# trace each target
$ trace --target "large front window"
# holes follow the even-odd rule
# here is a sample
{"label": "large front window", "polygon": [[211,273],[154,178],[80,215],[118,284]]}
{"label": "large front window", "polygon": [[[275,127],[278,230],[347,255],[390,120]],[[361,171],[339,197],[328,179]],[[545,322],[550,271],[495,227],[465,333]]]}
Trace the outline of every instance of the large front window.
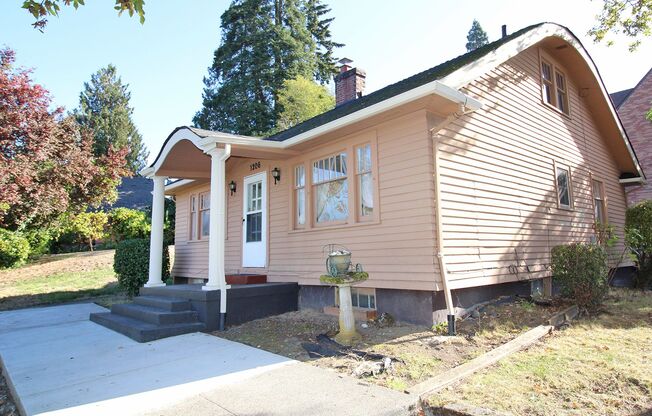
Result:
{"label": "large front window", "polygon": [[347,172],[347,154],[343,152],[314,162],[313,161],[312,180],[315,197],[315,223],[323,223],[344,221],[348,218],[349,210]]}

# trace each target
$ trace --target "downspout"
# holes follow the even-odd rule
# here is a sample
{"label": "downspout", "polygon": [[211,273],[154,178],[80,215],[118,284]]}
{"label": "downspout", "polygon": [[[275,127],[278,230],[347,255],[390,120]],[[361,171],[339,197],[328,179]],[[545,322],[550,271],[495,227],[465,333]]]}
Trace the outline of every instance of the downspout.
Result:
{"label": "downspout", "polygon": [[430,129],[431,137],[433,141],[434,167],[435,196],[436,226],[437,233],[436,252],[440,269],[440,273],[447,310],[448,335],[453,337],[456,333],[456,326],[455,319],[456,315],[449,282],[444,253],[444,246],[442,224],[441,194],[439,160],[439,132],[452,122],[469,113],[475,110],[467,111],[465,104],[460,104],[460,110],[452,114],[434,127]]}

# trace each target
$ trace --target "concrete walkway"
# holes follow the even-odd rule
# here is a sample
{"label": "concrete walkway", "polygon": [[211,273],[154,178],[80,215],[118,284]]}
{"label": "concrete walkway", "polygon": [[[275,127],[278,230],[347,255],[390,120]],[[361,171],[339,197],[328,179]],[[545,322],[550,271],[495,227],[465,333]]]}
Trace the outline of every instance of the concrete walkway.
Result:
{"label": "concrete walkway", "polygon": [[132,414],[175,415],[407,415],[415,397],[364,383],[358,380],[254,348],[202,333],[183,335],[142,344],[89,321],[88,313],[105,311],[94,303],[70,305],[0,312],[0,364],[22,412],[28,415],[128,415]]}

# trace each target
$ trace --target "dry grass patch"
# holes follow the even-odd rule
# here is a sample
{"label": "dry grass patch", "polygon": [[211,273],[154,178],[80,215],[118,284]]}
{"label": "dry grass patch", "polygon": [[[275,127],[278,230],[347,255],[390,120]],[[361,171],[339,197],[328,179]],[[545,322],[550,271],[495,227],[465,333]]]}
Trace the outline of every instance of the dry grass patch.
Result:
{"label": "dry grass patch", "polygon": [[608,298],[602,313],[576,321],[567,329],[556,333],[529,350],[518,353],[479,373],[461,384],[442,391],[431,399],[432,404],[441,405],[451,398],[474,405],[486,407],[521,415],[635,415],[652,414],[652,293],[646,293],[622,290],[613,292]]}
{"label": "dry grass patch", "polygon": [[[368,328],[362,328],[358,322],[357,328],[363,338],[353,347],[365,351],[383,354],[401,360],[395,362],[391,371],[367,377],[366,381],[402,391],[441,372],[459,365],[512,339],[527,330],[542,323],[565,305],[543,307],[524,301],[509,303],[484,307],[476,318],[458,322],[458,336],[452,338],[437,335],[431,328],[397,322],[393,326],[381,327],[369,323]],[[325,357],[311,360],[300,343],[313,340],[319,334],[335,335],[338,328],[337,318],[312,311],[300,311],[253,321],[231,328],[224,332],[215,332],[214,335],[240,342],[319,366],[350,374],[362,361],[356,357]]]}

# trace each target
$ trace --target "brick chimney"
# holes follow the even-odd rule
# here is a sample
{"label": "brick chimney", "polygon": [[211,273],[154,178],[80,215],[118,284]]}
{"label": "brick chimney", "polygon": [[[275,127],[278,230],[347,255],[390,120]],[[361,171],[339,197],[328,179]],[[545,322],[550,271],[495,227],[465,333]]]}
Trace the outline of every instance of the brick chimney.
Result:
{"label": "brick chimney", "polygon": [[347,58],[343,58],[338,62],[341,64],[339,73],[334,78],[335,84],[336,106],[338,106],[361,97],[365,86],[365,82],[366,74],[364,70],[358,68],[354,68],[349,65],[354,62]]}

